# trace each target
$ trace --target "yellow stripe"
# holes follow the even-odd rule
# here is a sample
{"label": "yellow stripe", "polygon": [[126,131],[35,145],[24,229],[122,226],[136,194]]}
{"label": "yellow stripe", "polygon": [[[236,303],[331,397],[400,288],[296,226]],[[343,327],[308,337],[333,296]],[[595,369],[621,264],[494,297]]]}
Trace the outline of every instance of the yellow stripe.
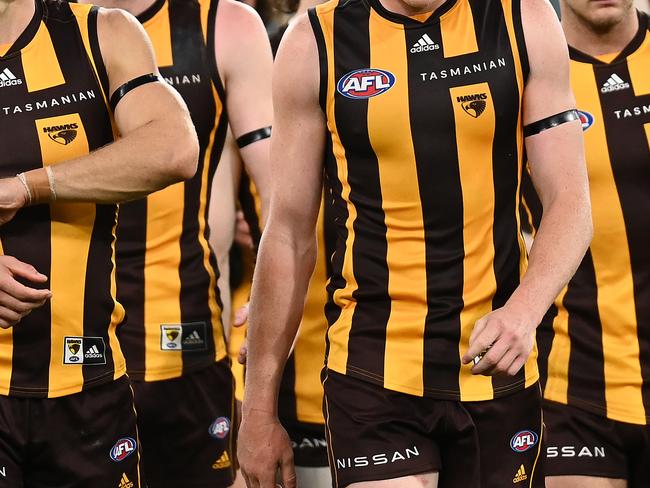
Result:
{"label": "yellow stripe", "polygon": [[297,420],[301,422],[316,423],[324,423],[322,408],[323,391],[320,379],[320,372],[323,366],[325,351],[325,345],[324,336],[327,329],[327,323],[324,313],[324,306],[327,300],[326,285],[327,280],[326,253],[324,234],[323,209],[322,203],[317,225],[318,231],[318,254],[315,269],[310,282],[303,315],[294,349],[295,369],[295,391]]}
{"label": "yellow stripe", "polygon": [[158,67],[168,67],[174,65],[171,35],[171,31],[169,13],[168,3],[166,2],[165,6],[143,25],[154,47]]}
{"label": "yellow stripe", "polygon": [[469,1],[465,0],[459,0],[454,8],[441,17],[440,23],[442,38],[444,57],[448,58],[473,53],[478,51],[475,26],[471,8]]}
{"label": "yellow stripe", "polygon": [[[50,286],[53,295],[51,299],[51,356],[49,372],[49,383],[50,395],[59,393],[64,390],[68,392],[81,391],[84,381],[81,367],[74,365],[64,365],[65,336],[84,336],[84,313],[87,264],[96,213],[95,204],[82,204],[60,203],[50,205],[51,219],[51,257]],[[83,124],[78,113],[38,120],[35,121],[43,162],[45,166],[82,156],[89,153],[89,145]],[[68,124],[77,124],[77,137],[66,146],[52,140],[44,129],[53,126],[61,126]]]}
{"label": "yellow stripe", "polygon": [[[403,29],[395,29],[395,26],[379,20],[377,15],[370,15],[370,46],[382,46],[377,49],[371,49],[371,66],[387,70],[395,75],[396,81],[393,87],[381,96],[369,99],[368,112],[368,130],[370,141],[377,155],[383,207],[387,232],[387,263],[389,271],[388,291],[392,301],[390,316],[387,322],[384,367],[384,381],[387,388],[404,388],[413,394],[422,395],[424,390],[423,364],[424,360],[424,333],[428,308],[427,303],[426,251],[424,236],[424,226],[418,181],[417,165],[408,110],[403,109],[409,106],[407,47]],[[386,145],[385,141],[395,139],[403,142],[399,145]]]}
{"label": "yellow stripe", "polygon": [[[484,147],[492,147],[496,123],[493,101],[487,82],[474,85],[459,87],[450,89],[455,118],[458,158],[463,199],[463,212],[464,246],[465,252],[463,290],[464,307],[460,314],[461,330],[461,339],[459,345],[459,352],[462,356],[469,347],[469,339],[476,321],[492,311],[492,299],[496,291],[496,278],[494,272],[494,261],[495,255],[493,235],[493,224],[495,203],[494,198],[493,170],[492,151],[484,151]],[[493,397],[492,381],[490,377],[471,374],[471,364],[461,367],[459,378],[461,400],[488,399]],[[475,118],[463,110],[463,103],[458,98],[478,94],[487,94],[485,111],[479,116]]]}
{"label": "yellow stripe", "polygon": [[330,328],[328,335],[330,346],[328,361],[328,367],[345,375],[346,371],[348,352],[348,341],[356,303],[351,295],[359,288],[354,274],[352,246],[355,240],[354,224],[357,217],[357,211],[350,199],[350,186],[348,180],[348,164],[344,148],[341,142],[336,125],[334,100],[335,86],[335,76],[333,38],[333,5],[329,3],[325,5],[317,7],[318,18],[322,26],[327,51],[328,73],[327,103],[326,107],[328,128],[331,135],[334,155],[336,159],[339,180],[342,186],[341,198],[346,202],[348,214],[346,222],[347,236],[343,266],[342,275],[346,282],[345,287],[334,292],[333,299],[337,306],[341,307],[341,313],[338,319]]}
{"label": "yellow stripe", "polygon": [[569,337],[568,324],[568,312],[563,303],[568,289],[565,287],[557,299],[556,304],[558,311],[553,323],[554,335],[548,359],[548,376],[544,393],[545,398],[554,401],[565,404],[567,403],[568,391],[568,373],[571,345]]}
{"label": "yellow stripe", "polygon": [[592,216],[594,224],[594,237],[590,247],[593,260],[598,292],[598,308],[602,326],[602,340],[605,380],[605,397],[608,405],[617,406],[616,410],[623,409],[627,414],[621,419],[621,412],[608,411],[608,416],[617,420],[645,424],[645,414],[641,391],[642,379],[639,352],[633,277],[625,222],[607,146],[603,115],[599,105],[599,91],[591,65],[573,62],[571,71],[572,83],[580,107],[598,108],[598,112],[593,113],[597,120],[585,133],[585,150],[592,197]]}
{"label": "yellow stripe", "polygon": [[[126,361],[121,348],[117,335],[117,327],[123,323],[126,313],[124,307],[114,298],[115,303],[111,317],[111,322],[108,331],[109,346],[112,353],[114,368],[114,379],[118,379],[126,373]],[[112,229],[113,242],[111,248],[111,260],[113,268],[111,274],[111,296],[116,298],[117,294],[116,271],[116,254],[115,249],[116,241],[117,217]]]}
{"label": "yellow stripe", "polygon": [[649,148],[650,146],[650,122],[649,124],[645,124],[644,126],[648,142]]}
{"label": "yellow stripe", "polygon": [[42,21],[35,37],[34,41],[30,44],[30,48],[23,50],[22,56],[22,60],[26,83],[29,92],[33,92],[65,84],[65,81],[54,48],[49,32],[44,23]]}
{"label": "yellow stripe", "polygon": [[161,324],[181,324],[181,284],[179,274],[181,259],[180,238],[183,226],[185,189],[185,183],[178,183],[147,196],[146,248],[145,261],[145,295],[144,312],[145,334],[145,381],[155,381],[161,372],[181,372],[183,363],[181,351],[161,351]]}

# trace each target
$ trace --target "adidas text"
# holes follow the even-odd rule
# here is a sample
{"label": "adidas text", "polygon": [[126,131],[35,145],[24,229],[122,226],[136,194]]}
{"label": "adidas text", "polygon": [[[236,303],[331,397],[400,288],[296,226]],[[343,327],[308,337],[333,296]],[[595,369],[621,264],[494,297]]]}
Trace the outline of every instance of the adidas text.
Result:
{"label": "adidas text", "polygon": [[609,93],[622,90],[628,89],[630,88],[630,84],[624,81],[621,77],[614,73],[612,76],[610,76],[601,89],[601,93]]}
{"label": "adidas text", "polygon": [[18,78],[6,67],[0,74],[0,88],[5,87],[21,85],[24,82],[19,78]]}
{"label": "adidas text", "polygon": [[420,53],[422,52],[438,50],[441,47],[433,41],[428,34],[424,34],[419,40],[418,42],[414,44],[410,51],[412,53]]}

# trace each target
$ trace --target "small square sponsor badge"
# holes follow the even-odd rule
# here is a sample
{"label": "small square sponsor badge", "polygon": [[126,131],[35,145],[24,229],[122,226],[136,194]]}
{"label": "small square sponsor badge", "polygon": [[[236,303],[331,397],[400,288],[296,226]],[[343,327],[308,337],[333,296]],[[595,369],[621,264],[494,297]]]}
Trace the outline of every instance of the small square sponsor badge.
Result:
{"label": "small square sponsor badge", "polygon": [[64,364],[74,365],[78,364],[91,365],[102,365],[106,364],[106,346],[103,338],[99,337],[66,336],[64,339]]}
{"label": "small square sponsor badge", "polygon": [[165,324],[161,325],[161,350],[166,351],[202,351],[207,350],[207,327],[205,322],[195,322],[197,323],[175,324]]}

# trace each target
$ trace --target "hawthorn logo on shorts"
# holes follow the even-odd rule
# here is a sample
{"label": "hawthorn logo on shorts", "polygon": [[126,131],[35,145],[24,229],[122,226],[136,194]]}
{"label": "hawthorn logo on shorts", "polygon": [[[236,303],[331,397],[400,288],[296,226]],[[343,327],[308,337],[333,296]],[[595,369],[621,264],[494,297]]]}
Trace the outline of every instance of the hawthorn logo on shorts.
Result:
{"label": "hawthorn logo on shorts", "polygon": [[64,339],[64,364],[102,365],[106,365],[106,346],[103,338],[99,337],[74,337],[66,336]]}
{"label": "hawthorn logo on shorts", "polygon": [[537,443],[539,438],[537,434],[533,431],[529,430],[525,430],[517,433],[513,436],[510,442],[510,446],[513,451],[521,453],[525,452],[534,447]]}
{"label": "hawthorn logo on shorts", "polygon": [[110,453],[110,457],[113,461],[117,462],[121,462],[135,452],[137,448],[137,443],[133,438],[127,437],[118,440],[115,445],[111,448]]}
{"label": "hawthorn logo on shorts", "polygon": [[166,351],[202,351],[207,349],[207,343],[206,339],[207,335],[207,328],[205,322],[195,322],[197,323],[177,324],[165,324],[161,325],[161,350]]}
{"label": "hawthorn logo on shorts", "polygon": [[208,430],[209,435],[214,438],[218,439],[222,439],[226,438],[230,430],[230,420],[226,417],[219,417],[211,424]]}
{"label": "hawthorn logo on shorts", "polygon": [[478,93],[480,94],[465,95],[457,97],[457,102],[460,103],[462,108],[466,113],[474,118],[477,118],[482,115],[486,108],[487,104],[488,95],[485,93]]}
{"label": "hawthorn logo on shorts", "polygon": [[351,72],[342,77],[337,84],[337,91],[342,95],[351,99],[367,99],[384,93],[390,89],[395,83],[396,79],[394,75],[386,70],[376,69],[359,69]]}
{"label": "hawthorn logo on shorts", "polygon": [[43,127],[43,132],[47,134],[50,139],[55,142],[62,145],[68,145],[76,139],[78,130],[78,123],[69,123],[71,124],[58,125],[46,127]]}
{"label": "hawthorn logo on shorts", "polygon": [[593,124],[595,119],[593,115],[590,113],[585,111],[577,110],[581,124],[582,124],[582,130],[585,131],[589,129]]}

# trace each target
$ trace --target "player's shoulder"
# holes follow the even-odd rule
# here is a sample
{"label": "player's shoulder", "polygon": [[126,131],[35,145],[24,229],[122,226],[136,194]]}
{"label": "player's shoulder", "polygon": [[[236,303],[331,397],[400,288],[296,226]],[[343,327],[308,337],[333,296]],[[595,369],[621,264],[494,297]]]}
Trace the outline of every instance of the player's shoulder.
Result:
{"label": "player's shoulder", "polygon": [[106,8],[102,7],[97,9],[97,22],[98,30],[101,36],[102,31],[106,34],[113,36],[127,35],[133,35],[134,32],[141,32],[141,24],[131,13],[119,8]]}
{"label": "player's shoulder", "polygon": [[217,18],[220,23],[231,25],[236,28],[231,29],[234,32],[241,32],[245,33],[250,29],[258,29],[261,25],[263,28],[263,23],[258,13],[251,7],[242,2],[235,0],[219,0],[217,11]]}

